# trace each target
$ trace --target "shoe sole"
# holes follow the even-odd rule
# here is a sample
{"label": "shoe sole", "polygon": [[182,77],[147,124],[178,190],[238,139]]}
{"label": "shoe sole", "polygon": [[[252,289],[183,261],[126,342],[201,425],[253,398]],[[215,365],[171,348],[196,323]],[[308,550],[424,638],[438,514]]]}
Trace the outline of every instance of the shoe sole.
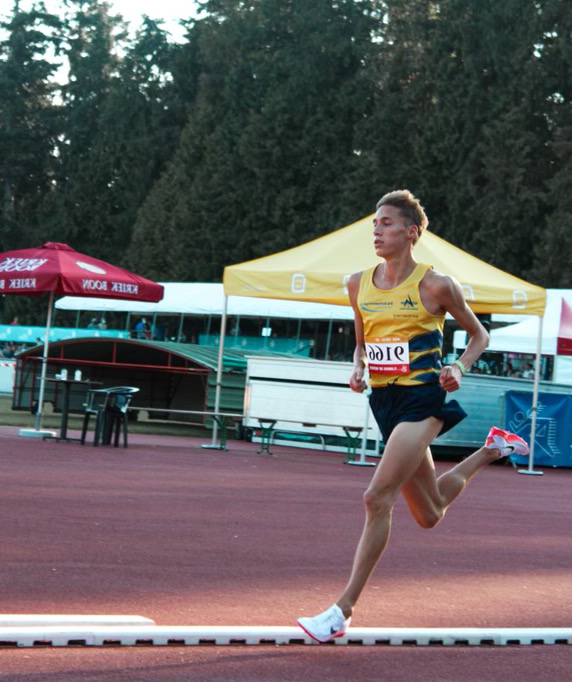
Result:
{"label": "shoe sole", "polygon": [[317,638],[310,632],[298,621],[297,622],[298,625],[310,638],[319,643],[327,643],[337,638],[343,637],[347,632],[340,632],[336,634],[331,636],[327,639],[323,640]]}

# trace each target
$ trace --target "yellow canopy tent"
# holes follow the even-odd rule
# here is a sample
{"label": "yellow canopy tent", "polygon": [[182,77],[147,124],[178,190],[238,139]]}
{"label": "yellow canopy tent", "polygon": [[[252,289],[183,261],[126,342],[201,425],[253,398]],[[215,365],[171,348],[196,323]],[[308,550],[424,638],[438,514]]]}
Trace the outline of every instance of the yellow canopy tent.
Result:
{"label": "yellow canopy tent", "polygon": [[[351,225],[297,247],[262,258],[226,267],[223,279],[225,295],[232,295],[296,300],[349,305],[346,286],[347,278],[354,272],[363,270],[380,262],[373,249],[372,226],[373,214]],[[475,313],[507,313],[543,316],[546,302],[545,290],[506,273],[470,255],[426,230],[413,251],[417,261],[433,265],[436,270],[454,277],[463,285],[467,302]]]}
{"label": "yellow canopy tent", "polygon": [[[372,214],[355,223],[297,247],[262,258],[226,267],[223,277],[225,295],[243,296],[308,301],[334,304],[349,305],[346,283],[351,273],[363,270],[380,262],[373,249]],[[466,301],[475,313],[493,313],[539,315],[539,325],[531,432],[531,450],[529,467],[526,473],[533,473],[533,457],[543,318],[546,302],[546,290],[508,274],[470,255],[426,230],[413,251],[417,261],[433,265],[439,272],[455,277],[464,289]],[[221,325],[221,354],[224,341],[226,318],[224,313]],[[215,411],[219,410],[215,400]]]}

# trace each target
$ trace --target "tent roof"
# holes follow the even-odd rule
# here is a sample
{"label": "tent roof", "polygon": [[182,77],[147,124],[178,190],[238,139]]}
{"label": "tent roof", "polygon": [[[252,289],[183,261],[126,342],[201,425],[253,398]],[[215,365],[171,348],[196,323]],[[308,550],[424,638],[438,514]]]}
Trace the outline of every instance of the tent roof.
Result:
{"label": "tent roof", "polygon": [[[210,346],[172,342],[162,342],[146,340],[133,340],[132,342],[145,346],[174,353],[191,360],[213,371],[217,371],[219,350],[217,346]],[[253,356],[276,357],[293,357],[293,354],[262,350],[252,350],[223,348],[223,367],[225,371],[246,371],[248,357]]]}
{"label": "tent roof", "polygon": [[[487,351],[524,353],[529,354],[535,354],[537,349],[538,325],[538,319],[533,316],[517,324],[513,324],[499,329],[492,330],[490,334],[490,341]],[[555,355],[559,336],[562,300],[566,300],[568,304],[572,305],[572,289],[547,289],[547,303],[543,322],[542,353],[548,355]],[[454,347],[460,349],[466,346],[466,333],[460,329],[454,333]]]}
{"label": "tent roof", "polygon": [[[136,345],[142,347],[174,354],[214,371],[218,368],[218,347],[160,341],[110,338],[94,338],[83,339],[67,339],[54,342],[50,344],[50,362],[57,358],[57,349],[63,346],[68,349],[66,358],[70,359],[69,349],[75,345],[83,351],[85,355],[89,355],[89,349],[102,348],[106,344]],[[245,372],[247,367],[247,359],[251,356],[300,358],[291,354],[264,350],[223,349],[223,367],[225,371],[236,371]],[[42,346],[36,346],[20,353],[18,357],[38,356],[42,354]]]}
{"label": "tent roof", "polygon": [[[102,312],[128,312],[144,314],[160,314],[221,315],[224,308],[224,296],[223,285],[219,283],[162,283],[164,287],[164,297],[159,303],[148,303],[84,297],[63,297],[56,302],[56,308],[63,310],[82,310]],[[268,299],[244,297],[230,297],[228,304],[228,315],[234,315],[279,318],[340,320],[353,318],[353,311],[345,305],[332,305],[299,301],[279,301]]]}
{"label": "tent roof", "polygon": [[[346,283],[351,273],[363,270],[380,262],[373,249],[372,240],[373,214],[355,223],[300,246],[259,259],[226,267],[223,279],[225,293],[228,295],[311,301],[349,306]],[[506,273],[470,255],[426,230],[413,251],[417,261],[433,265],[436,270],[456,278],[463,286],[468,304],[476,313],[498,313],[543,315],[545,305],[545,290]]]}

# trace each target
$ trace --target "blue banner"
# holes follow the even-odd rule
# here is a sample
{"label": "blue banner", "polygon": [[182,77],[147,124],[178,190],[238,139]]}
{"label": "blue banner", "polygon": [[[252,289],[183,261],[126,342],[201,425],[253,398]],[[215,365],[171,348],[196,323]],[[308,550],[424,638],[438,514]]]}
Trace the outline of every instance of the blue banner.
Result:
{"label": "blue banner", "polygon": [[[572,467],[572,396],[557,394],[540,393],[538,397],[538,405],[535,432],[534,465],[558,467]],[[520,436],[530,443],[532,408],[532,392],[507,391],[505,395],[505,424],[504,428]],[[528,457],[515,455],[510,458],[519,465],[528,465]]]}
{"label": "blue banner", "polygon": [[[35,326],[0,325],[0,342],[9,342],[35,344],[44,344],[45,327]],[[49,342],[77,338],[100,337],[129,338],[129,332],[118,330],[107,330],[80,328],[70,328],[52,327],[49,332]]]}

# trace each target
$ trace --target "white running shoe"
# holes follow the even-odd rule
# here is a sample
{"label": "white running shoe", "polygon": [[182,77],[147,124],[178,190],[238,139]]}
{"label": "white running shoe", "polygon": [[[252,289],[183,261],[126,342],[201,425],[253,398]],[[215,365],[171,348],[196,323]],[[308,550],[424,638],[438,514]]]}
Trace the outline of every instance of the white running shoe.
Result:
{"label": "white running shoe", "polygon": [[484,446],[491,448],[496,448],[501,452],[501,457],[510,455],[514,453],[520,455],[529,455],[529,446],[524,440],[515,434],[509,432],[496,427],[491,427]]}
{"label": "white running shoe", "polygon": [[325,643],[339,637],[344,635],[350,624],[351,618],[345,619],[343,613],[336,603],[334,605],[315,617],[307,617],[298,619],[298,625],[313,639],[321,643]]}

